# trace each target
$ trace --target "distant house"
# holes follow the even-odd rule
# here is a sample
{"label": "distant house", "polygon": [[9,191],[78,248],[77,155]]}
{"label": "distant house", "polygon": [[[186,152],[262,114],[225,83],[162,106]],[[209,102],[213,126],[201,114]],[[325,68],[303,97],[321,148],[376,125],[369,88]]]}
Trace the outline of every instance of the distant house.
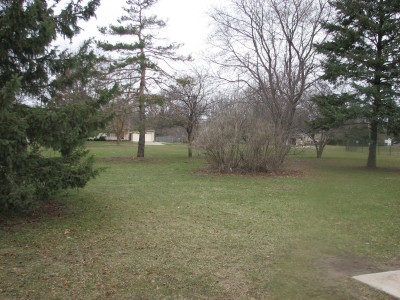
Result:
{"label": "distant house", "polygon": [[[155,131],[153,130],[147,130],[145,133],[145,142],[154,142],[155,140]],[[139,132],[137,131],[133,131],[135,132],[129,132],[127,138],[128,136],[128,140],[134,142],[138,142],[139,140]]]}
{"label": "distant house", "polygon": [[[139,132],[137,131],[127,131],[123,133],[123,136],[121,136],[121,140],[127,141],[138,142],[139,140]],[[88,140],[98,140],[115,141],[117,140],[117,136],[113,133],[100,133],[94,137],[90,137]],[[155,141],[155,131],[153,130],[147,130],[145,134],[145,142],[150,143]]]}

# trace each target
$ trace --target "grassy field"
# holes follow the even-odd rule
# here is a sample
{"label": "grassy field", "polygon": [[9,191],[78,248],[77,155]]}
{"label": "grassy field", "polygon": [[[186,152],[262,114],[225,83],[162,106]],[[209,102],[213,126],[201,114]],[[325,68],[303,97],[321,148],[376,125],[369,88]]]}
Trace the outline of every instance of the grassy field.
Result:
{"label": "grassy field", "polygon": [[298,171],[284,173],[279,176],[221,176],[204,171],[205,163],[199,155],[190,160],[186,158],[185,145],[146,146],[147,157],[143,162],[131,159],[136,149],[128,142],[118,146],[112,143],[94,142],[88,145],[95,157],[97,166],[107,168],[84,189],[60,194],[55,204],[46,206],[43,214],[36,213],[28,217],[15,217],[0,221],[0,299],[259,299],[392,299],[351,279],[354,275],[400,268],[400,156],[379,155],[378,159],[379,169],[375,171],[364,169],[367,152],[347,152],[342,148],[327,148],[322,160],[315,160],[312,149],[291,157],[287,169]]}

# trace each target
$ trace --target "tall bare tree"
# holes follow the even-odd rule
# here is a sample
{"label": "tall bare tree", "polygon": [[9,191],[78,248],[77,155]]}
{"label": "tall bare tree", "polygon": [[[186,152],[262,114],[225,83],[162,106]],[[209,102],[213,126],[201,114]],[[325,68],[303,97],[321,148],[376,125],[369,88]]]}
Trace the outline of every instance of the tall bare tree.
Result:
{"label": "tall bare tree", "polygon": [[321,29],[320,22],[326,17],[327,11],[326,0],[231,0],[231,6],[215,9],[211,15],[215,25],[215,30],[211,40],[218,50],[213,60],[227,71],[224,76],[229,80],[247,85],[258,95],[258,99],[265,107],[266,115],[282,138],[288,140],[290,139],[295,111],[306,90],[310,88],[315,81],[318,67],[318,59],[312,44],[324,38]]}
{"label": "tall bare tree", "polygon": [[192,157],[192,146],[195,134],[197,130],[202,117],[204,116],[211,103],[212,85],[209,75],[208,75],[197,70],[192,70],[191,74],[180,76],[170,87],[168,94],[169,101],[179,124],[185,128],[187,134],[188,144],[188,157]]}

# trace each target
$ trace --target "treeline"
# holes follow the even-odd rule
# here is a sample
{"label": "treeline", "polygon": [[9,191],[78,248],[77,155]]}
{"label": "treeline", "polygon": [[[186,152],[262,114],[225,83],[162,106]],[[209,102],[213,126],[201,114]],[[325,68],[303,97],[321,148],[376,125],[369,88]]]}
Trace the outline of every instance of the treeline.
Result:
{"label": "treeline", "polygon": [[[368,156],[367,167],[375,168],[379,133],[396,140],[400,131],[399,85],[400,59],[400,5],[399,1],[311,0],[231,0],[226,7],[212,9],[210,13],[213,28],[210,38],[212,49],[206,58],[209,68],[200,67],[192,58],[179,54],[179,44],[164,43],[159,34],[167,24],[150,12],[158,0],[128,0],[117,23],[100,29],[102,36],[99,40],[86,42],[76,51],[59,50],[54,43],[59,37],[71,39],[81,32],[80,23],[93,17],[101,1],[92,0],[83,5],[81,1],[70,0],[63,4],[58,1],[29,0],[21,1],[6,0],[0,2],[1,43],[0,50],[0,210],[18,209],[48,198],[57,190],[82,187],[98,173],[83,145],[86,139],[100,129],[114,132],[119,139],[127,129],[140,132],[136,157],[145,157],[145,133],[148,128],[182,127],[188,142],[188,157],[192,156],[195,147],[201,150],[212,166],[222,172],[267,172],[279,169],[297,138],[307,136],[316,149],[317,157],[321,158],[325,146],[342,126],[360,126],[367,129]],[[47,149],[58,152],[59,156],[49,157],[43,153]],[[184,71],[170,71],[179,63]]]}

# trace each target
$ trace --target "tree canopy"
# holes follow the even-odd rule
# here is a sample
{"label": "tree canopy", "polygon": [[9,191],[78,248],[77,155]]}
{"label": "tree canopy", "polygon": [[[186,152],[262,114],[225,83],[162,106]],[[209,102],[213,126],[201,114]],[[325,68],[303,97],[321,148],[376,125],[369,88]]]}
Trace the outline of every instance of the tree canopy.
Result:
{"label": "tree canopy", "polygon": [[[95,55],[85,46],[75,54],[59,51],[51,44],[59,35],[70,38],[80,32],[78,20],[87,20],[93,16],[100,0],[91,0],[84,7],[80,1],[69,1],[61,10],[56,9],[60,2],[55,0],[51,6],[44,0],[30,0],[24,1],[2,0],[0,7],[0,92],[0,210],[20,208],[49,197],[56,190],[74,187],[83,187],[89,179],[96,175],[97,171],[92,168],[92,158],[86,156],[86,151],[82,148],[83,142],[92,131],[105,123],[106,118],[98,114],[99,109],[113,91],[93,89],[89,92],[79,95],[80,101],[73,101],[61,93],[80,80],[82,86],[87,86],[88,73],[95,63]],[[44,153],[45,148],[60,153],[50,157]],[[70,89],[70,97],[74,94]],[[72,72],[76,75],[68,76]]]}
{"label": "tree canopy", "polygon": [[376,150],[379,131],[395,132],[399,130],[400,109],[399,105],[400,61],[400,2],[389,0],[370,1],[366,0],[336,0],[330,2],[335,11],[333,21],[322,23],[324,27],[330,35],[330,39],[317,45],[318,51],[326,56],[323,78],[341,87],[342,92],[324,98],[328,100],[322,104],[326,119],[330,122],[333,116],[332,112],[340,112],[340,117],[344,120],[356,117],[365,119],[369,123],[370,133],[370,143],[367,167],[376,168]]}
{"label": "tree canopy", "polygon": [[188,158],[192,157],[193,153],[192,145],[200,124],[202,118],[210,108],[212,102],[211,99],[211,92],[214,87],[208,74],[197,70],[193,70],[188,74],[176,79],[173,84],[169,87],[167,95],[167,100],[170,104],[170,108],[174,111],[174,115],[178,124],[182,126],[186,131],[188,143]]}

